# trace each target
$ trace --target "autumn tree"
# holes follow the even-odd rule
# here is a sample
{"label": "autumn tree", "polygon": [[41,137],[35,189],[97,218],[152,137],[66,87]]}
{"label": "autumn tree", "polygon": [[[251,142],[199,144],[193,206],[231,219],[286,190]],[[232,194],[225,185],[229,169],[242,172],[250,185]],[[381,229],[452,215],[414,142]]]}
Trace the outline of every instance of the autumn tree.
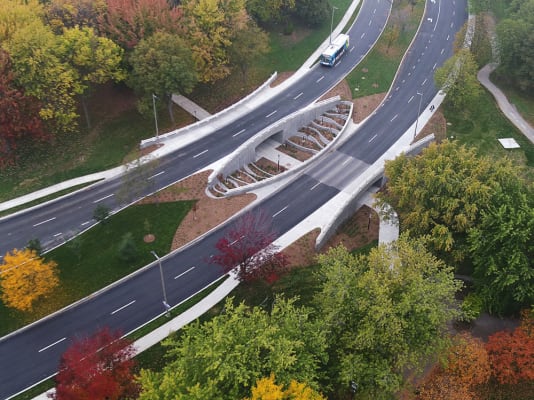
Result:
{"label": "autumn tree", "polygon": [[522,327],[518,327],[512,332],[504,331],[498,332],[490,336],[486,345],[486,349],[489,355],[493,377],[501,384],[516,384],[520,382],[532,382],[534,379],[534,336],[527,334]]}
{"label": "autumn tree", "polygon": [[294,380],[289,383],[288,387],[284,389],[283,385],[276,384],[274,374],[271,373],[269,377],[264,377],[258,380],[251,390],[251,397],[243,400],[327,400],[322,395],[304,383],[300,383]]}
{"label": "autumn tree", "polygon": [[245,0],[184,0],[181,5],[184,15],[184,20],[186,35],[186,40],[193,53],[193,58],[199,81],[206,83],[212,83],[229,75],[230,71],[228,49],[237,33],[246,28],[249,23],[249,17],[245,9]]}
{"label": "autumn tree", "polygon": [[319,310],[319,319],[326,325],[332,356],[329,370],[332,378],[343,386],[354,380],[359,386],[359,392],[382,398],[399,390],[402,386],[406,368],[417,370],[426,357],[439,351],[446,343],[446,323],[458,315],[455,304],[454,294],[461,286],[460,281],[455,281],[452,270],[426,250],[422,240],[411,240],[404,234],[397,241],[374,249],[366,256],[354,256],[343,247],[334,248],[318,258],[321,267],[318,272],[323,287],[316,297],[316,303]]}
{"label": "autumn tree", "polygon": [[97,36],[92,27],[76,27],[64,29],[57,51],[58,56],[75,70],[77,74],[76,78],[79,85],[79,90],[88,128],[91,127],[86,101],[87,94],[93,85],[106,83],[111,80],[118,82],[125,79],[126,73],[121,66],[123,54],[123,50],[111,40],[106,38]]}
{"label": "autumn tree", "polygon": [[62,356],[58,373],[56,377],[56,390],[52,398],[59,400],[114,400],[130,398],[135,398],[139,389],[134,377],[135,362],[133,358],[135,350],[130,340],[123,338],[120,332],[114,332],[104,327],[91,336],[74,341]]}
{"label": "autumn tree", "polygon": [[224,305],[224,312],[208,321],[202,323],[196,321],[183,328],[182,333],[178,338],[171,338],[165,342],[169,361],[162,372],[141,371],[140,378],[142,389],[139,399],[144,400],[161,400],[182,398],[204,400],[233,400],[242,398],[250,394],[250,389],[260,378],[273,373],[280,384],[289,385],[292,380],[304,383],[316,390],[321,367],[326,358],[326,337],[320,323],[312,320],[309,308],[296,308],[293,300],[286,300],[277,297],[270,313],[259,307],[249,308],[243,304],[234,306],[229,298]]}
{"label": "autumn tree", "polygon": [[143,40],[137,45],[130,58],[132,69],[129,83],[141,97],[139,108],[142,113],[151,110],[153,95],[166,100],[171,120],[174,124],[172,94],[189,94],[197,83],[197,76],[191,50],[182,38],[172,34],[159,32],[148,38]]}
{"label": "autumn tree", "polygon": [[107,12],[107,5],[105,0],[51,0],[44,3],[44,17],[47,23],[53,30],[57,34],[61,34],[65,28],[73,28],[77,26],[81,28],[88,27],[98,29],[98,19]]}
{"label": "autumn tree", "polygon": [[435,75],[436,86],[440,88],[447,94],[446,101],[455,110],[460,111],[472,102],[476,101],[481,92],[481,88],[477,78],[478,66],[473,55],[469,49],[462,49],[452,57],[445,62],[443,66],[437,69]]}
{"label": "autumn tree", "polygon": [[[503,159],[495,160],[489,157],[478,156],[474,150],[453,142],[446,141],[440,144],[432,144],[419,155],[415,157],[403,155],[385,163],[385,174],[388,179],[387,190],[378,194],[378,202],[382,205],[389,203],[399,214],[401,229],[409,231],[412,236],[428,235],[428,243],[442,258],[457,261],[466,259],[470,254],[467,233],[481,222],[481,212],[497,201],[496,194],[503,192],[511,185],[516,185],[518,178],[516,169],[509,160]],[[484,235],[493,235],[492,231],[486,231]]]}
{"label": "autumn tree", "polygon": [[8,306],[24,312],[32,311],[34,302],[42,297],[46,297],[60,283],[57,275],[56,264],[54,261],[45,261],[37,255],[34,251],[27,249],[22,250],[14,249],[13,251],[6,253],[0,266],[0,279],[1,299]]}
{"label": "autumn tree", "polygon": [[0,45],[10,40],[15,32],[21,28],[40,20],[43,12],[42,6],[38,0],[29,0],[25,1],[13,0],[2,0],[0,3]]}
{"label": "autumn tree", "polygon": [[273,243],[277,235],[272,226],[272,220],[263,210],[253,212],[249,212],[239,217],[227,230],[223,237],[219,239],[216,245],[218,253],[213,256],[212,261],[222,267],[225,273],[237,268],[238,278],[243,281],[249,281],[259,279],[263,279],[271,282],[277,279],[279,275],[286,271],[289,259]]}
{"label": "autumn tree", "polygon": [[181,11],[178,7],[171,6],[167,0],[105,0],[106,4],[106,12],[99,17],[99,30],[112,40],[127,49],[133,49],[142,39],[147,38],[159,31],[171,34],[181,33],[184,22]]}
{"label": "autumn tree", "polygon": [[40,105],[35,97],[26,96],[23,89],[18,88],[15,84],[11,60],[9,54],[0,47],[0,168],[14,162],[16,157],[16,151],[21,142],[25,140],[43,140],[47,138],[42,122],[39,116]]}

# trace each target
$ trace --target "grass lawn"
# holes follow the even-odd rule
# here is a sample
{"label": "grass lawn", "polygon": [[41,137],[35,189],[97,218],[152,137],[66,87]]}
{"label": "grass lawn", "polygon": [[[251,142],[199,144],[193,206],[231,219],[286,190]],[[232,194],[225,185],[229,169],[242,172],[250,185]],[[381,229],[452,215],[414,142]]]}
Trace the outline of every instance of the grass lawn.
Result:
{"label": "grass lawn", "polygon": [[[457,140],[466,145],[476,147],[481,154],[497,157],[509,157],[520,165],[527,165],[532,173],[534,170],[534,145],[529,142],[504,116],[500,111],[493,98],[489,92],[483,90],[480,98],[461,113],[451,109],[444,107],[445,116],[447,121],[451,125],[447,127],[447,134],[449,138],[452,136]],[[522,148],[505,150],[497,140],[499,138],[508,138],[510,137],[514,138]]]}
{"label": "grass lawn", "polygon": [[[389,89],[404,54],[411,42],[417,30],[424,9],[423,2],[419,2],[415,7],[413,12],[411,12],[411,6],[407,1],[403,0],[401,3],[394,2],[391,16],[389,19],[383,34],[376,45],[355,70],[348,75],[347,79],[354,98],[385,92]],[[388,48],[388,41],[385,33],[396,29],[399,33],[398,38]]]}
{"label": "grass lawn", "polygon": [[[6,307],[0,301],[0,337],[88,295],[133,272],[154,260],[149,251],[154,250],[161,256],[168,253],[177,228],[194,203],[190,201],[178,202],[132,206],[109,218],[105,224],[100,224],[68,243],[46,254],[44,258],[56,261],[60,272],[60,287],[49,297],[38,302],[32,314],[19,312]],[[135,260],[130,264],[120,259],[118,248],[120,240],[127,232],[132,233],[137,249]],[[144,243],[143,238],[146,233],[154,233],[156,240],[152,243]]]}

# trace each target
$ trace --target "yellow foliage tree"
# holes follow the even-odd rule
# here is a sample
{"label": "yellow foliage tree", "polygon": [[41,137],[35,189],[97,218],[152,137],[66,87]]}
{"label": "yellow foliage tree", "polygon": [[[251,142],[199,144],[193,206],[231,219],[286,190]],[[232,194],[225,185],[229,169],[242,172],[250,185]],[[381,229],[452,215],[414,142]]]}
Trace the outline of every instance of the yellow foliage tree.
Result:
{"label": "yellow foliage tree", "polygon": [[35,251],[27,249],[21,250],[15,249],[11,252],[9,252],[4,256],[4,260],[0,267],[0,297],[7,306],[23,311],[31,311],[34,301],[40,297],[45,296],[53,290],[59,283],[56,267],[58,265],[53,261],[46,262],[38,256]]}
{"label": "yellow foliage tree", "polygon": [[259,379],[251,390],[252,395],[250,399],[248,398],[244,400],[327,400],[322,395],[314,390],[304,383],[297,382],[294,380],[291,381],[287,389],[284,390],[283,385],[279,385],[275,383],[275,375],[271,373],[270,377],[266,377]]}

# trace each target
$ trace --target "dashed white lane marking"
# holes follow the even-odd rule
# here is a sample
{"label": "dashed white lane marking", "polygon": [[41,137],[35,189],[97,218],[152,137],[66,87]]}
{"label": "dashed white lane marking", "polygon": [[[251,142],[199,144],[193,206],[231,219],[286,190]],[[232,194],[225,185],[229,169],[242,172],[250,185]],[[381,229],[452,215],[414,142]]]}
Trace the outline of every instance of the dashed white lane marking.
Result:
{"label": "dashed white lane marking", "polygon": [[377,13],[376,12],[376,7],[373,11],[373,14]]}
{"label": "dashed white lane marking", "polygon": [[196,268],[194,266],[185,271],[174,277],[174,279],[177,279],[186,274]]}
{"label": "dashed white lane marking", "polygon": [[425,85],[427,81],[427,78],[424,78],[426,79],[422,82],[421,86]]}
{"label": "dashed white lane marking", "polygon": [[444,53],[444,49],[442,49],[441,52],[442,55]]}
{"label": "dashed white lane marking", "polygon": [[161,171],[157,173],[148,178],[149,180],[154,178],[165,173],[165,171]]}
{"label": "dashed white lane marking", "polygon": [[38,350],[39,353],[44,351],[52,347],[57,344],[61,343],[62,341],[66,340],[66,337],[62,337],[64,338],[60,339],[53,343],[49,345]]}
{"label": "dashed white lane marking", "polygon": [[353,46],[349,51],[349,53],[353,53],[352,52],[355,48],[355,46]]}
{"label": "dashed white lane marking", "polygon": [[311,187],[310,190],[311,191],[315,189],[316,187],[320,185],[320,182],[318,182],[318,183]]}
{"label": "dashed white lane marking", "polygon": [[408,101],[409,104],[414,98],[414,96],[411,96],[411,97]]}
{"label": "dashed white lane marking", "polygon": [[397,114],[389,121],[392,122],[398,117],[398,114]]}
{"label": "dashed white lane marking", "polygon": [[453,28],[454,24],[455,23],[451,22],[450,27],[451,28]]}
{"label": "dashed white lane marking", "polygon": [[289,207],[287,206],[286,206],[280,210],[273,215],[272,218],[275,218],[276,216],[284,211]]}
{"label": "dashed white lane marking", "polygon": [[369,143],[373,141],[377,136],[377,134],[375,134],[369,141]]}
{"label": "dashed white lane marking", "polygon": [[320,81],[324,79],[324,75],[320,77],[316,82],[317,83],[321,82]]}
{"label": "dashed white lane marking", "polygon": [[94,201],[93,200],[93,204],[96,203],[97,203],[113,196],[115,195],[113,194],[109,194],[111,195],[108,195]]}
{"label": "dashed white lane marking", "polygon": [[292,99],[296,100],[303,95],[303,92],[300,93]]}
{"label": "dashed white lane marking", "polygon": [[119,312],[124,309],[133,304],[137,301],[135,300],[132,301],[122,306],[110,313],[112,315],[113,315],[118,312]]}
{"label": "dashed white lane marking", "polygon": [[437,65],[437,63],[435,63],[432,69],[435,70],[435,69]]}
{"label": "dashed white lane marking", "polygon": [[275,114],[277,111],[278,110],[274,110],[274,111],[265,116],[265,118],[268,118]]}
{"label": "dashed white lane marking", "polygon": [[57,237],[63,234],[61,233],[63,232],[60,232],[55,234],[54,233],[53,237]]}
{"label": "dashed white lane marking", "polygon": [[196,158],[206,153],[207,151],[208,153],[208,149],[205,150],[193,156],[193,158]]}
{"label": "dashed white lane marking", "polygon": [[42,221],[33,225],[33,227],[39,226],[40,225],[51,221],[56,219],[56,217],[52,217],[52,218]]}
{"label": "dashed white lane marking", "polygon": [[349,161],[350,163],[350,159],[346,159],[342,164],[343,166],[347,164]]}
{"label": "dashed white lane marking", "polygon": [[369,24],[368,25],[370,26],[372,22],[372,20],[369,20]]}
{"label": "dashed white lane marking", "polygon": [[88,221],[81,223],[81,226],[84,226],[92,222],[91,220],[89,221]]}
{"label": "dashed white lane marking", "polygon": [[243,129],[238,132],[232,135],[232,137],[235,137],[239,135],[244,132],[245,132],[246,129]]}
{"label": "dashed white lane marking", "polygon": [[362,32],[361,39],[363,39],[365,35],[365,31],[363,34]]}
{"label": "dashed white lane marking", "polygon": [[446,41],[447,40],[448,41],[450,37],[450,35],[447,35]]}

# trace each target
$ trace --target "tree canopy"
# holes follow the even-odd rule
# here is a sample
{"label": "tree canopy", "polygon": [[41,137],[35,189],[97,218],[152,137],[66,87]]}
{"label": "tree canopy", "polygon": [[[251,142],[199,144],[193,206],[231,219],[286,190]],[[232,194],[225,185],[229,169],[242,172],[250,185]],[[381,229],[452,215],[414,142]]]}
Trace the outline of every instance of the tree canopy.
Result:
{"label": "tree canopy", "polygon": [[259,379],[251,390],[251,397],[243,400],[326,400],[326,398],[305,384],[292,380],[286,389],[284,386],[276,384],[274,374],[269,375],[271,376]]}
{"label": "tree canopy", "polygon": [[320,269],[319,276],[322,282],[322,289],[316,299],[320,317],[327,327],[331,346],[335,354],[331,364],[335,378],[343,386],[354,380],[359,386],[359,390],[375,396],[384,397],[397,391],[403,384],[404,368],[417,366],[424,357],[434,353],[446,343],[446,322],[458,315],[453,294],[461,287],[461,283],[454,280],[452,269],[425,250],[422,240],[411,240],[403,234],[398,241],[372,250],[368,256],[354,256],[342,247],[334,248],[324,255],[319,256]]}
{"label": "tree canopy", "polygon": [[281,384],[288,385],[293,380],[307,384],[314,388],[319,377],[319,367],[326,359],[326,337],[320,323],[310,320],[310,310],[294,307],[294,300],[285,300],[277,297],[270,313],[259,307],[249,309],[243,304],[233,306],[231,298],[226,301],[223,313],[204,323],[196,322],[186,326],[178,339],[170,339],[164,344],[168,348],[169,362],[160,373],[141,370],[140,381],[142,385],[141,400],[159,400],[181,398],[204,400],[215,399],[224,399],[233,400],[247,396],[252,386],[260,379],[273,373]]}
{"label": "tree canopy", "polygon": [[13,251],[6,253],[0,266],[0,294],[2,301],[8,306],[23,311],[31,311],[33,308],[33,303],[41,297],[49,294],[60,283],[57,275],[56,264],[54,261],[45,261],[37,255],[35,251],[27,249],[22,250],[14,249]]}

